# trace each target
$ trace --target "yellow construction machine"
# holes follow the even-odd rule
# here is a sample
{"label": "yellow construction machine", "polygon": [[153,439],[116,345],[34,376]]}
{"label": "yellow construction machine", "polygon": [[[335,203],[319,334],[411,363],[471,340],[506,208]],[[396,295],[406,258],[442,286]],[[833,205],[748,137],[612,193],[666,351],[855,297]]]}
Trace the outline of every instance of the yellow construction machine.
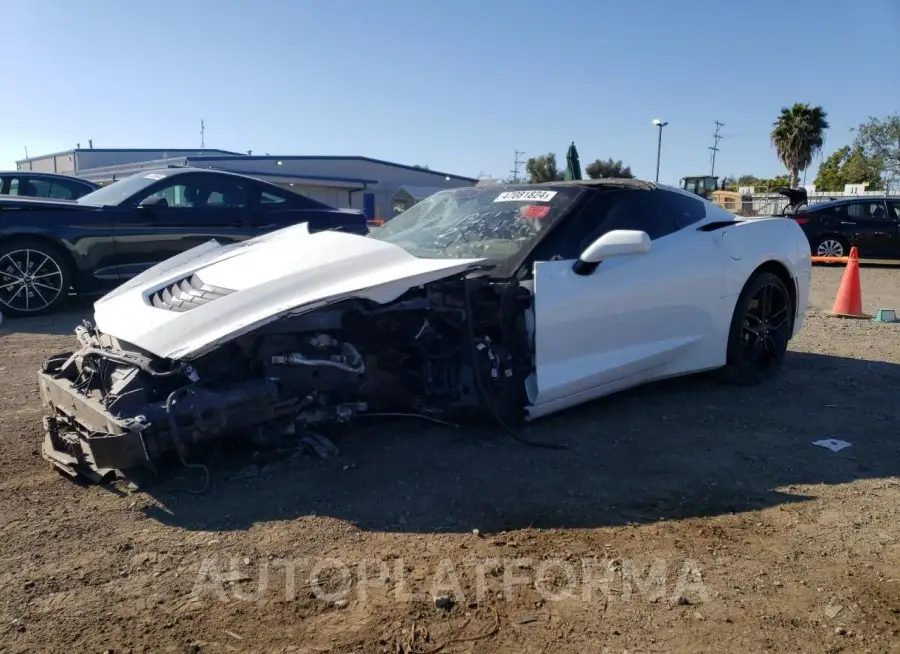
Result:
{"label": "yellow construction machine", "polygon": [[704,198],[731,212],[737,214],[741,213],[743,198],[739,192],[724,190],[724,183],[719,189],[719,178],[711,175],[706,176],[687,176],[681,179],[680,188]]}

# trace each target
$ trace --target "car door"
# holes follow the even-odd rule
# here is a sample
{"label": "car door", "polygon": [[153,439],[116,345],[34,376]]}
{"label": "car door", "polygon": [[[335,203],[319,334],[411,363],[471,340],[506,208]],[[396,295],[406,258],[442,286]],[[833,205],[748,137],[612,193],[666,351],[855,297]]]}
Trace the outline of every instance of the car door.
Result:
{"label": "car door", "polygon": [[[535,383],[528,389],[536,414],[549,412],[619,389],[679,372],[717,366],[725,346],[721,343],[722,315],[728,314],[724,275],[727,256],[717,245],[718,234],[688,228],[705,217],[709,203],[684,193],[662,190],[601,190],[573,221],[555,260],[535,261]],[[581,252],[598,237],[614,229],[644,230],[651,238],[651,252],[604,260],[591,274],[577,275],[572,269]]]}
{"label": "car door", "polygon": [[892,252],[896,246],[898,235],[898,223],[889,213],[885,201],[880,199],[861,199],[846,205],[846,215],[841,215],[841,226],[852,246],[857,246],[860,258],[875,258],[891,256]]}
{"label": "car door", "polygon": [[253,236],[257,231],[250,218],[252,211],[249,184],[237,177],[202,173],[189,173],[167,177],[157,185],[148,189],[144,197],[132,198],[129,202],[135,205],[134,209],[120,211],[116,225],[115,242],[119,279],[124,281],[162,261],[215,238],[222,243],[240,241]]}
{"label": "car door", "polygon": [[888,220],[893,223],[894,231],[894,236],[890,244],[888,256],[891,258],[900,258],[900,199],[890,199],[886,200]]}

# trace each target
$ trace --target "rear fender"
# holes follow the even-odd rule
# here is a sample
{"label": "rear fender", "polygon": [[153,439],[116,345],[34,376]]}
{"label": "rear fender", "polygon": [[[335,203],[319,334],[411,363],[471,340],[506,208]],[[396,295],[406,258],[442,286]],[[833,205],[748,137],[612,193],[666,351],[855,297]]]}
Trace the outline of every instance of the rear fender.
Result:
{"label": "rear fender", "polygon": [[786,218],[765,218],[738,222],[722,230],[722,246],[735,263],[726,273],[729,293],[735,300],[750,278],[759,271],[767,268],[782,276],[792,293],[795,304],[795,314],[793,336],[797,335],[802,327],[809,300],[809,291],[811,280],[811,254],[808,240],[799,225],[793,220]]}

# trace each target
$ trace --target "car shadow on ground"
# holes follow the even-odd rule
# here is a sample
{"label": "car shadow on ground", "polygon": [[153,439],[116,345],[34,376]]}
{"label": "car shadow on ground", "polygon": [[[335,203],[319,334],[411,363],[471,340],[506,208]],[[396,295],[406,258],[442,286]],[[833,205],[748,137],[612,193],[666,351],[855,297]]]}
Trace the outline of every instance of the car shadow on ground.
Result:
{"label": "car shadow on ground", "polygon": [[[172,471],[146,490],[162,504],[144,509],[148,518],[191,530],[244,530],[257,523],[288,520],[310,515],[335,517],[369,531],[426,532],[502,531],[523,528],[587,528],[736,513],[812,499],[789,488],[794,485],[834,484],[900,475],[900,445],[897,440],[894,406],[900,385],[898,365],[790,351],[780,375],[760,386],[749,388],[721,386],[706,375],[671,380],[611,396],[530,425],[521,432],[527,439],[563,443],[570,448],[562,452],[523,445],[498,427],[456,429],[407,421],[360,425],[334,439],[342,450],[339,459],[327,461],[283,454],[275,462],[224,460],[211,462],[212,482],[205,494],[197,496],[174,490],[175,484],[196,486],[201,480],[194,470]],[[830,436],[846,440],[853,446],[836,453],[811,443]]]}
{"label": "car shadow on ground", "polygon": [[0,327],[0,339],[12,333],[59,335],[73,334],[76,326],[93,314],[93,303],[98,298],[91,296],[77,296],[73,295],[66,298],[65,302],[50,314],[31,317],[17,317],[3,316],[3,323]]}

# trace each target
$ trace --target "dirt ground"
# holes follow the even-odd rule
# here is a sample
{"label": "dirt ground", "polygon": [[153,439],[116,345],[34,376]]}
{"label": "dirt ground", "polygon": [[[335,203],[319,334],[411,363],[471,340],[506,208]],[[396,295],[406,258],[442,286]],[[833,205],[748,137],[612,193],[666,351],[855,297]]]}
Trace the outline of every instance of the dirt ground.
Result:
{"label": "dirt ground", "polygon": [[[565,443],[567,451],[528,447],[496,428],[475,432],[403,421],[362,425],[336,439],[341,457],[328,461],[282,453],[277,460],[223,460],[213,465],[211,486],[203,496],[183,492],[202,481],[194,470],[176,470],[158,487],[130,494],[77,485],[50,470],[38,454],[41,416],[35,373],[44,356],[73,346],[72,328],[89,303],[52,319],[8,320],[0,330],[0,369],[4,389],[0,417],[0,652],[424,652],[474,652],[900,652],[900,325],[827,318],[843,269],[816,268],[808,322],[775,380],[750,389],[721,386],[706,376],[673,381],[613,396],[534,424],[523,434],[532,440]],[[865,308],[900,308],[900,269],[862,269]],[[836,453],[812,443],[821,438],[844,439],[853,445]]]}

